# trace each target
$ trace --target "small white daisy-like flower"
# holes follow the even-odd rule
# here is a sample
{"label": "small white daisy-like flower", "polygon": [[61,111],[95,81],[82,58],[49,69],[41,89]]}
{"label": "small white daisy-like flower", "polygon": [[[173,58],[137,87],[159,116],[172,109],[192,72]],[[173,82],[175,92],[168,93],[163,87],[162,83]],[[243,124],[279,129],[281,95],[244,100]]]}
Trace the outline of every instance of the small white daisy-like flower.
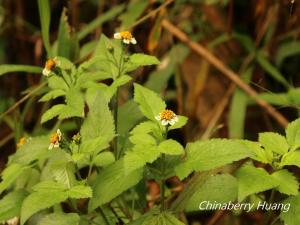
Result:
{"label": "small white daisy-like flower", "polygon": [[155,117],[156,120],[161,121],[161,124],[164,126],[171,125],[171,126],[175,124],[177,121],[178,123],[178,116],[171,110],[166,109],[164,110],[156,116]]}
{"label": "small white daisy-like flower", "polygon": [[48,59],[46,62],[43,70],[42,73],[45,76],[49,76],[49,75],[53,70],[55,67],[59,65],[59,63],[57,59],[55,58],[51,59]]}
{"label": "small white daisy-like flower", "polygon": [[60,130],[61,129],[57,129],[56,133],[52,134],[50,138],[50,144],[48,148],[50,150],[54,148],[58,148],[60,144],[59,142],[60,142],[62,138],[62,134]]}
{"label": "small white daisy-like flower", "polygon": [[123,43],[128,44],[135,44],[137,43],[136,39],[132,36],[131,32],[127,31],[121,31],[123,32],[118,32],[114,34],[114,38],[117,39],[119,39],[123,41]]}
{"label": "small white daisy-like flower", "polygon": [[14,217],[10,219],[5,222],[9,225],[15,225],[19,224],[19,218],[18,217]]}

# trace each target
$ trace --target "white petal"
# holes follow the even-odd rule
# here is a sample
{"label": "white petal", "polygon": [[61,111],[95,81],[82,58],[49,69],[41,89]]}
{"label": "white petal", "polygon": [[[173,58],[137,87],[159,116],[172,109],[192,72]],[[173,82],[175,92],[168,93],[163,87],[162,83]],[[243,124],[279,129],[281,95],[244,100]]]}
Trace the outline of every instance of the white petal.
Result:
{"label": "white petal", "polygon": [[168,121],[164,119],[161,121],[162,126],[163,125],[164,126],[168,125]]}
{"label": "white petal", "polygon": [[119,33],[115,33],[114,36],[115,39],[121,39],[121,34]]}
{"label": "white petal", "polygon": [[45,68],[44,68],[42,72],[42,73],[44,76],[48,76],[49,75],[51,71]]}
{"label": "white petal", "polygon": [[130,40],[126,39],[123,39],[123,42],[126,44],[130,44]]}
{"label": "white petal", "polygon": [[59,146],[59,142],[56,142],[53,146],[54,148],[58,148]]}
{"label": "white petal", "polygon": [[48,148],[48,150],[52,150],[54,148],[54,144],[52,143],[51,142]]}
{"label": "white petal", "polygon": [[176,123],[175,119],[171,119],[169,122],[170,125],[174,125]]}
{"label": "white petal", "polygon": [[137,42],[135,38],[131,38],[131,43],[135,45],[136,43],[137,45]]}
{"label": "white petal", "polygon": [[180,121],[179,120],[178,116],[176,116],[172,119],[176,122]]}
{"label": "white petal", "polygon": [[160,115],[158,115],[154,117],[156,118],[155,119],[159,121],[161,120],[161,119]]}
{"label": "white petal", "polygon": [[58,128],[56,132],[59,137],[59,139],[62,135],[61,130],[60,132],[60,128],[59,130]]}

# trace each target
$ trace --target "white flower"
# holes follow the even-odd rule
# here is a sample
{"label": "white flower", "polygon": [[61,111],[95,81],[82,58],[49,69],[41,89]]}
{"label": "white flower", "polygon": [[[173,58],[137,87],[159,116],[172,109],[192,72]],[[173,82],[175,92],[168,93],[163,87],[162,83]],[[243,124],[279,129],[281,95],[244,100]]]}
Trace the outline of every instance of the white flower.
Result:
{"label": "white flower", "polygon": [[128,44],[135,44],[137,43],[136,39],[132,36],[131,32],[127,31],[121,31],[123,32],[118,32],[114,34],[114,38],[117,39],[118,39],[123,41],[123,43]]}
{"label": "white flower", "polygon": [[57,59],[56,57],[52,59],[48,59],[46,62],[43,70],[42,73],[45,76],[49,76],[49,75],[53,70],[54,68],[60,64],[60,63]]}
{"label": "white flower", "polygon": [[62,138],[62,134],[60,130],[61,129],[57,129],[56,133],[52,134],[50,138],[50,144],[48,148],[50,150],[54,148],[58,148],[60,144],[59,142],[60,142]]}
{"label": "white flower", "polygon": [[19,222],[19,218],[18,217],[14,217],[10,219],[5,222],[9,225],[17,225]]}
{"label": "white flower", "polygon": [[178,116],[171,110],[166,109],[162,111],[159,115],[155,116],[155,119],[162,122],[160,123],[164,126],[171,125],[171,126],[175,124],[177,121],[178,123]]}

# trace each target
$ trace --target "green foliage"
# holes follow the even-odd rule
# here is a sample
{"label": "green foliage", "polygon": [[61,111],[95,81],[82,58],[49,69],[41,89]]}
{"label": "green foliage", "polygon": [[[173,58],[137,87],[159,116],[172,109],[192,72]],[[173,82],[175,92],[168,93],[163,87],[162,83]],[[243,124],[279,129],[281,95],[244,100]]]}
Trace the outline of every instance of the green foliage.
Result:
{"label": "green foliage", "polygon": [[94,183],[93,188],[92,186],[93,192],[93,196],[89,203],[89,212],[104,204],[109,202],[116,197],[122,193],[135,185],[139,182],[142,177],[142,171],[138,169],[126,174],[124,168],[124,160],[118,160],[118,161],[108,166],[101,171],[97,176]]}
{"label": "green foliage", "polygon": [[276,179],[279,185],[276,189],[280,192],[287,195],[296,195],[298,194],[298,190],[299,184],[296,178],[296,177],[287,170],[283,169],[284,170],[275,171],[272,175],[272,177]]}
{"label": "green foliage", "polygon": [[79,225],[79,223],[80,217],[75,213],[53,213],[45,216],[38,222],[38,225]]}
{"label": "green foliage", "polygon": [[144,116],[153,121],[155,121],[155,116],[156,116],[167,107],[166,106],[165,104],[157,94],[152,91],[145,88],[138,84],[134,84],[134,101],[138,103],[140,111],[144,114]]}
{"label": "green foliage", "polygon": [[234,201],[237,199],[238,185],[236,178],[228,174],[222,174],[220,175],[212,176],[194,193],[192,195],[185,208],[186,211],[196,211],[200,210],[199,207],[199,203],[206,201],[211,202],[226,203],[230,201]]}
{"label": "green foliage", "polygon": [[7,64],[3,64],[1,65],[0,66],[0,76],[1,76],[8,73],[17,72],[37,73],[42,73],[42,69],[41,67],[25,65],[19,65]]}
{"label": "green foliage", "polygon": [[52,50],[51,48],[49,35],[50,29],[50,22],[51,16],[50,1],[48,0],[38,0],[38,4],[39,12],[41,27],[43,42],[47,52],[48,56],[48,57],[52,57]]}
{"label": "green foliage", "polygon": [[24,199],[27,195],[27,192],[23,190],[19,190],[17,191],[11,192],[9,193],[0,200],[0,221],[5,221],[12,218],[16,216],[19,216],[20,214],[22,203]]}
{"label": "green foliage", "polygon": [[162,142],[158,145],[158,151],[165,154],[170,155],[180,155],[184,154],[184,150],[182,146],[177,141],[170,139],[169,139]]}
{"label": "green foliage", "polygon": [[281,212],[280,216],[281,220],[283,220],[285,224],[292,225],[298,225],[300,221],[300,195],[296,195],[298,196],[292,196],[286,199],[283,203],[284,204],[290,204],[290,207],[288,211],[286,212]]}
{"label": "green foliage", "polygon": [[264,149],[274,152],[278,154],[282,155],[288,152],[289,148],[289,146],[285,138],[279,134],[270,132],[266,132],[264,133],[260,133],[259,136],[259,142],[263,145]]}
{"label": "green foliage", "polygon": [[300,119],[297,119],[289,124],[286,130],[286,136],[288,144],[294,149],[298,149],[296,148],[300,147]]}
{"label": "green foliage", "polygon": [[208,141],[198,141],[193,143],[189,143],[186,148],[187,157],[186,157],[185,161],[180,164],[176,167],[176,174],[182,179],[189,175],[192,171],[204,171],[220,167],[238,160],[249,157],[253,154],[249,149],[238,142],[238,141],[222,139],[213,139]]}
{"label": "green foliage", "polygon": [[265,191],[274,188],[278,185],[276,179],[269,174],[268,173],[268,172],[261,168],[257,168],[250,164],[246,164],[243,166],[237,171],[236,176],[238,180],[238,201],[240,202],[244,200],[249,195]]}

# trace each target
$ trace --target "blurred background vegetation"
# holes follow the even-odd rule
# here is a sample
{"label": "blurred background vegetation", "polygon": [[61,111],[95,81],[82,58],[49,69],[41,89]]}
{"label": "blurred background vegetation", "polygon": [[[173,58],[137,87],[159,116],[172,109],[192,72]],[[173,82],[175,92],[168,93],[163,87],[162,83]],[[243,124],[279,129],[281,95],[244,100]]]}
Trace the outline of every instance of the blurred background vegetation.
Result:
{"label": "blurred background vegetation", "polygon": [[[257,141],[257,133],[263,131],[280,131],[283,127],[267,113],[265,108],[261,107],[242,90],[237,87],[208,61],[179,40],[174,32],[163,25],[164,21],[168,21],[187,34],[189,39],[204,46],[207,52],[212,53],[229,68],[236,72],[247,86],[251,87],[259,93],[259,97],[273,105],[289,122],[299,116],[300,96],[300,59],[300,4],[298,0],[176,0],[172,1],[154,0],[132,0],[128,1],[112,0],[51,0],[50,44],[56,53],[79,63],[89,58],[101,34],[111,37],[116,30],[130,29],[139,43],[130,47],[130,51],[155,55],[162,61],[158,67],[144,68],[133,74],[134,80],[163,95],[170,107],[179,114],[189,117],[189,121],[183,130],[171,134],[183,143],[198,139],[206,139],[212,137],[246,138]],[[41,85],[45,80],[41,73],[15,72],[7,74],[3,65],[0,70],[0,166],[2,170],[9,155],[16,150],[16,144],[22,136],[33,136],[37,134],[48,133],[52,124],[40,125],[40,116],[51,104],[38,102],[42,93],[46,92],[47,88]],[[47,56],[43,42],[37,0],[0,0],[0,64],[12,64],[33,65],[43,67]],[[213,213],[187,216],[192,221],[209,221],[205,224],[215,224]],[[133,88],[129,85],[121,89],[121,105],[131,97]],[[246,218],[252,221],[260,221],[260,212]],[[66,123],[64,129],[72,131],[75,125]],[[150,185],[150,194],[155,192],[155,184]],[[134,114],[128,114],[126,119],[131,120]]]}

